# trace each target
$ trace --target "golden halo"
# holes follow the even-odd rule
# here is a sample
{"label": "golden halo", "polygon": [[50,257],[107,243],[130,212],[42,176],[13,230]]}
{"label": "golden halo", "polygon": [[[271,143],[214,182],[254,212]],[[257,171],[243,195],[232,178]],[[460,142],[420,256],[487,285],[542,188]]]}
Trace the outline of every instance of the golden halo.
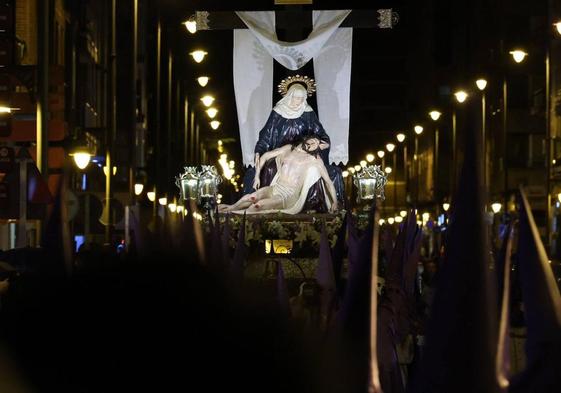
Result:
{"label": "golden halo", "polygon": [[282,96],[286,95],[290,86],[295,83],[300,83],[305,87],[307,91],[307,95],[310,96],[316,91],[316,83],[313,79],[306,76],[294,75],[296,76],[289,76],[288,78],[281,80],[278,86],[278,91]]}

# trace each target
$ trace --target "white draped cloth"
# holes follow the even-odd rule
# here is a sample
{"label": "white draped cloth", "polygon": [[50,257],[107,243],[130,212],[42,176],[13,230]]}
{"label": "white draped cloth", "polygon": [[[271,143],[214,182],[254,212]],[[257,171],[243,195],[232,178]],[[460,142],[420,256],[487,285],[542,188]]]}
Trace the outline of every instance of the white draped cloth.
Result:
{"label": "white draped cloth", "polygon": [[253,165],[255,145],[258,139],[259,132],[266,122],[272,108],[273,74],[273,58],[288,69],[297,70],[314,57],[314,70],[317,87],[317,97],[319,118],[331,140],[330,162],[347,164],[348,160],[349,103],[352,44],[352,28],[338,28],[351,10],[336,11],[313,11],[313,30],[306,40],[293,43],[278,40],[275,30],[274,12],[236,12],[249,29],[235,29],[234,34],[234,85],[240,132],[240,140],[244,165]]}

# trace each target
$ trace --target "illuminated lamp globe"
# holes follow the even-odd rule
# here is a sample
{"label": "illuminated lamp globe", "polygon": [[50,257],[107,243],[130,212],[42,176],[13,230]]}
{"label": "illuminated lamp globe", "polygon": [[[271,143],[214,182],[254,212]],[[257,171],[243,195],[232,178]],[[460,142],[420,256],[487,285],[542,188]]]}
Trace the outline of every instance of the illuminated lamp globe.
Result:
{"label": "illuminated lamp globe", "polygon": [[402,143],[405,139],[406,138],[405,134],[402,133],[398,133],[396,136],[397,141],[400,143]]}
{"label": "illuminated lamp globe", "polygon": [[200,99],[206,107],[210,107],[215,100],[215,99],[213,96],[209,95],[205,95]]}
{"label": "illuminated lamp globe", "polygon": [[360,162],[360,166],[364,168],[365,167],[367,166],[367,161],[365,160],[361,160]]}
{"label": "illuminated lamp globe", "polygon": [[528,53],[520,49],[517,49],[509,52],[512,56],[515,62],[517,63],[521,63],[525,59],[528,54]]}
{"label": "illuminated lamp globe", "polygon": [[214,120],[210,122],[211,127],[213,130],[217,130],[219,127],[221,123],[219,122],[220,121]]}
{"label": "illuminated lamp globe", "polygon": [[429,115],[432,120],[435,121],[439,120],[439,119],[441,116],[441,112],[440,112],[436,110],[431,110],[433,111],[429,112]]}
{"label": "illuminated lamp globe", "polygon": [[395,144],[391,143],[387,143],[389,144],[386,144],[386,150],[391,153],[395,148]]}
{"label": "illuminated lamp globe", "polygon": [[465,91],[461,90],[454,93],[455,99],[456,99],[458,103],[463,103],[467,99],[468,95]]}
{"label": "illuminated lamp globe", "polygon": [[492,211],[496,214],[499,213],[502,207],[502,204],[498,202],[496,202],[491,205],[491,207]]}
{"label": "illuminated lamp globe", "polygon": [[142,183],[136,183],[134,186],[134,192],[137,196],[141,194],[143,190],[144,186]]}
{"label": "illuminated lamp globe", "polygon": [[366,161],[370,163],[374,161],[375,157],[374,154],[369,153],[369,154],[366,155]]}
{"label": "illuminated lamp globe", "polygon": [[201,87],[205,87],[208,83],[210,78],[207,76],[201,76],[197,78],[197,81]]}
{"label": "illuminated lamp globe", "polygon": [[201,50],[196,50],[194,51],[189,53],[192,57],[196,63],[201,63],[204,59],[207,54],[209,54],[205,51]]}
{"label": "illuminated lamp globe", "polygon": [[383,150],[379,150],[377,153],[377,155],[379,158],[383,158],[385,156],[385,152]]}
{"label": "illuminated lamp globe", "polygon": [[487,85],[487,80],[483,79],[479,79],[475,81],[477,88],[481,91],[485,90],[485,89]]}
{"label": "illuminated lamp globe", "polygon": [[414,127],[414,132],[418,135],[419,135],[423,132],[424,128],[422,126],[418,125],[417,125],[415,126]]}
{"label": "illuminated lamp globe", "polygon": [[151,191],[147,192],[147,197],[150,202],[154,202],[156,197],[156,193],[154,191]]}
{"label": "illuminated lamp globe", "polygon": [[442,204],[442,207],[445,212],[447,212],[448,211],[450,207],[450,203],[445,202],[445,203]]}
{"label": "illuminated lamp globe", "polygon": [[401,212],[399,213],[401,217],[406,217],[407,215],[407,211],[405,210],[401,210],[403,211],[399,211]]}
{"label": "illuminated lamp globe", "polygon": [[390,167],[385,167],[384,169],[385,173],[390,174],[391,174],[392,170],[392,168]]}
{"label": "illuminated lamp globe", "polygon": [[86,168],[87,167],[89,163],[91,158],[91,154],[90,153],[86,151],[81,150],[72,154],[75,163],[78,168],[82,170]]}
{"label": "illuminated lamp globe", "polygon": [[161,197],[163,198],[159,198],[158,201],[160,205],[165,206],[167,205],[167,198],[165,197]]}
{"label": "illuminated lamp globe", "polygon": [[207,115],[212,119],[217,115],[218,111],[216,108],[212,107],[206,110]]}

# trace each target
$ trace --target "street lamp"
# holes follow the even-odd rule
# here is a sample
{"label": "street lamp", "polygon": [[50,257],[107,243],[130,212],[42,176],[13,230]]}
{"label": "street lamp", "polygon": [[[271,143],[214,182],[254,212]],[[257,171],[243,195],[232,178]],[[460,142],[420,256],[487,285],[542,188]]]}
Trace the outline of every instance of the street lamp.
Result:
{"label": "street lamp", "polygon": [[402,142],[404,142],[407,136],[403,133],[398,133],[396,136],[397,141],[401,144],[403,144],[403,164],[404,186],[405,184],[404,191],[404,205],[405,205],[407,201],[408,183],[408,174],[407,169],[408,171],[407,162],[407,144]]}
{"label": "street lamp", "polygon": [[196,18],[194,14],[192,15],[191,15],[187,21],[183,22],[183,23],[188,31],[192,34],[195,34],[197,31],[197,27]]}
{"label": "street lamp", "polygon": [[89,163],[91,158],[91,154],[89,151],[83,150],[76,150],[74,153],[70,154],[72,156],[77,167],[82,170],[86,168],[87,167]]}
{"label": "street lamp", "polygon": [[136,196],[140,195],[142,192],[144,188],[144,185],[141,183],[135,183],[134,188],[134,192]]}
{"label": "street lamp", "polygon": [[439,120],[440,116],[441,118],[442,113],[436,110],[431,110],[433,111],[429,112],[429,115],[432,120],[435,121]]}
{"label": "street lamp", "polygon": [[[388,143],[387,145],[386,143],[386,149],[389,153],[393,152],[392,157],[392,167],[396,168],[396,153],[397,155],[396,145],[392,143]],[[397,209],[397,171],[396,169],[396,173],[393,177],[393,202],[394,210]]]}
{"label": "street lamp", "polygon": [[221,123],[220,121],[214,120],[210,122],[211,127],[213,130],[217,130]]}
{"label": "street lamp", "polygon": [[210,107],[215,100],[215,99],[213,96],[209,95],[205,95],[200,99],[206,107]]}
{"label": "street lamp", "polygon": [[366,155],[366,161],[370,163],[374,161],[375,157],[374,154],[369,153],[369,154]]}
{"label": "street lamp", "polygon": [[364,168],[365,167],[367,166],[367,161],[365,160],[361,160],[359,164],[360,164],[360,166]]}
{"label": "street lamp", "polygon": [[486,137],[486,98],[485,91],[487,84],[487,80],[481,78],[475,81],[477,87],[481,92],[481,127],[482,145],[483,171],[483,185],[486,190],[487,188],[487,174],[488,170],[487,166],[487,160]]}
{"label": "street lamp", "polygon": [[492,212],[496,214],[499,213],[502,207],[502,204],[498,202],[496,202],[491,205]]}
{"label": "street lamp", "polygon": [[415,199],[415,203],[418,204],[419,195],[420,181],[419,176],[420,178],[420,167],[418,157],[418,136],[421,135],[424,129],[421,125],[415,125],[414,128],[415,137],[414,152],[414,167],[416,180]]}
{"label": "street lamp", "polygon": [[454,95],[458,103],[463,103],[467,99],[468,95],[465,91],[461,90],[456,92],[455,91]]}
{"label": "street lamp", "polygon": [[192,56],[192,57],[196,63],[201,63],[204,59],[208,52],[201,50],[196,50],[188,54]]}
{"label": "street lamp", "polygon": [[210,78],[207,76],[201,76],[197,78],[197,81],[201,87],[205,87],[208,83]]}
{"label": "street lamp", "polygon": [[211,107],[207,109],[206,112],[209,117],[209,118],[214,119],[215,116],[217,115],[218,111],[216,108],[212,107]]}
{"label": "street lamp", "polygon": [[475,83],[477,87],[480,91],[484,91],[486,88],[487,84],[487,80],[483,79],[477,79]]}
{"label": "street lamp", "polygon": [[155,191],[150,191],[146,193],[147,197],[150,202],[154,202],[156,198],[156,194]]}
{"label": "street lamp", "polygon": [[445,202],[445,203],[442,204],[442,207],[445,212],[447,212],[448,211],[450,207],[450,203]]}
{"label": "street lamp", "polygon": [[528,53],[520,49],[516,49],[509,52],[509,54],[511,54],[513,58],[516,63],[521,63],[525,59],[528,54]]}
{"label": "street lamp", "polygon": [[[452,175],[451,186],[450,188],[453,194],[456,188],[457,166],[457,119],[456,108],[457,107],[453,106],[452,115]],[[454,92],[455,99],[457,103],[461,104],[465,102],[468,96],[467,92],[461,90]]]}

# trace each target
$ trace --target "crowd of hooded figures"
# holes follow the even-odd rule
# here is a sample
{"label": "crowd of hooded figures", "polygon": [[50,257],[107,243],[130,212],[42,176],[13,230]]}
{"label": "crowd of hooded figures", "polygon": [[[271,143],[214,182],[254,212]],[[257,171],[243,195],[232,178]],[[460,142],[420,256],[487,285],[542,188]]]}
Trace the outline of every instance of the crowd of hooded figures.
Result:
{"label": "crowd of hooded figures", "polygon": [[[42,248],[9,250],[0,254],[2,273],[9,274],[9,285],[1,285],[0,340],[0,392],[97,392],[194,389],[201,391],[334,392],[561,392],[561,298],[523,188],[519,193],[518,212],[504,233],[502,247],[491,256],[486,234],[477,155],[476,136],[468,133],[463,166],[441,257],[425,263],[425,272],[419,280],[420,249],[423,235],[412,211],[395,232],[390,226],[378,226],[376,207],[371,208],[367,229],[358,230],[355,216],[348,211],[332,248],[328,242],[326,230],[322,231],[315,277],[302,283],[298,293],[290,293],[282,262],[276,264],[273,295],[246,277],[249,250],[245,241],[246,216],[242,217],[234,248],[229,245],[233,233],[227,216],[210,215],[208,231],[190,214],[185,217],[170,215],[166,221],[149,224],[142,214],[132,215],[133,243],[126,254],[118,254],[111,248],[86,247],[67,265],[56,208]],[[519,350],[517,335],[525,336],[523,364],[512,353]],[[373,287],[373,276],[383,277],[384,287]]]}

